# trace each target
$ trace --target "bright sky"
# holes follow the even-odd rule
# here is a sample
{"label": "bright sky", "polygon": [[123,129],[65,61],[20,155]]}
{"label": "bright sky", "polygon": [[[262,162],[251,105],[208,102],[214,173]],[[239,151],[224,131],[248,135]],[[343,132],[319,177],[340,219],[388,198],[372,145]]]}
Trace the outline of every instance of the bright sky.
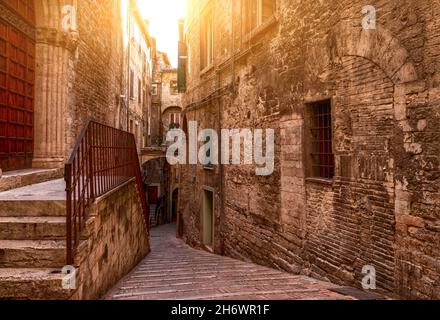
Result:
{"label": "bright sky", "polygon": [[178,48],[178,42],[179,38],[178,29],[178,20],[186,15],[186,0],[137,0],[141,13],[145,19],[150,19],[150,24],[149,31],[151,35],[157,39],[157,44],[158,50],[163,51],[167,53],[173,66],[177,68]]}

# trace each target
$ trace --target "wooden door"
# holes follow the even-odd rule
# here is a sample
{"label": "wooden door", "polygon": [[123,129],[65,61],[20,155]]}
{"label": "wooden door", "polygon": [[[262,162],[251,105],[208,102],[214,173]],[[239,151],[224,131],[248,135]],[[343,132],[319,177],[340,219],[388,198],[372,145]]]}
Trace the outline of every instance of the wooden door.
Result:
{"label": "wooden door", "polygon": [[208,249],[212,250],[214,246],[214,195],[212,191],[204,190],[203,207],[203,233],[202,231],[203,239],[203,243]]}
{"label": "wooden door", "polygon": [[[22,169],[31,167],[33,155],[33,134],[34,110],[35,53],[35,43],[31,38],[6,21],[0,18],[0,167],[5,171]],[[33,1],[21,1],[22,5],[15,7],[10,4],[11,8],[16,10],[17,19],[24,19],[29,25],[32,21]],[[20,17],[24,12],[28,15]],[[10,1],[7,3],[15,3]]]}

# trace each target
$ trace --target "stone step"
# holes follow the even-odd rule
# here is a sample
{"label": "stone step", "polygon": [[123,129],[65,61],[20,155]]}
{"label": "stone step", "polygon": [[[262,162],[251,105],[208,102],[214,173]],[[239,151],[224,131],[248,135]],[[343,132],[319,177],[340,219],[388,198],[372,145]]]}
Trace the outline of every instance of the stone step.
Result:
{"label": "stone step", "polygon": [[24,170],[13,171],[7,172],[3,172],[3,174],[0,178],[0,192],[14,189],[19,188],[26,186],[40,183],[55,179],[61,178],[63,175],[63,169],[26,169]]}
{"label": "stone step", "polygon": [[65,250],[66,241],[39,240],[38,241],[32,240],[0,240],[0,268],[60,268],[65,265]]}
{"label": "stone step", "polygon": [[16,268],[12,269],[6,268],[0,268],[0,300],[10,299],[17,300],[56,300],[60,299],[67,300],[72,296],[73,292],[62,288],[62,280],[66,275],[61,274],[59,269],[46,269]]}
{"label": "stone step", "polygon": [[66,237],[66,221],[65,217],[0,217],[0,240],[64,240]]}
{"label": "stone step", "polygon": [[57,217],[66,215],[66,200],[0,200],[0,217],[14,217],[37,216],[53,216]]}

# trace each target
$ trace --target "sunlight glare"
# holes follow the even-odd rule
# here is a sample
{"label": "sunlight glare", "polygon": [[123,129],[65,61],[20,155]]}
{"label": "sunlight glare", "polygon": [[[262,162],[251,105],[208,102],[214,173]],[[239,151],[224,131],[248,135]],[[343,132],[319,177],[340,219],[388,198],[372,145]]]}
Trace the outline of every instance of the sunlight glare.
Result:
{"label": "sunlight glare", "polygon": [[186,11],[186,0],[137,0],[137,2],[143,18],[148,19],[150,22],[149,30],[151,35],[156,38],[158,50],[168,53],[171,62],[174,67],[177,67],[178,33],[178,20],[185,17]]}

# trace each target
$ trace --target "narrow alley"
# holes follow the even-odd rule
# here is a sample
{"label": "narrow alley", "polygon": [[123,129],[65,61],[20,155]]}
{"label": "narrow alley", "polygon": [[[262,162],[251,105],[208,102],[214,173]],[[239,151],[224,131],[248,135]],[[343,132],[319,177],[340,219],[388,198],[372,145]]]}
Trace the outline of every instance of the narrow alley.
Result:
{"label": "narrow alley", "polygon": [[0,300],[154,300],[242,300],[440,300],[440,0],[375,0],[367,4],[361,1],[223,0],[0,0]]}
{"label": "narrow alley", "polygon": [[193,249],[175,237],[175,225],[166,225],[151,230],[151,240],[152,252],[126,277],[107,294],[105,299],[110,300],[249,300],[260,300],[339,299],[346,299],[351,300],[355,298],[335,292],[339,287],[330,283],[318,281],[309,277],[293,275],[272,269],[255,265]]}

